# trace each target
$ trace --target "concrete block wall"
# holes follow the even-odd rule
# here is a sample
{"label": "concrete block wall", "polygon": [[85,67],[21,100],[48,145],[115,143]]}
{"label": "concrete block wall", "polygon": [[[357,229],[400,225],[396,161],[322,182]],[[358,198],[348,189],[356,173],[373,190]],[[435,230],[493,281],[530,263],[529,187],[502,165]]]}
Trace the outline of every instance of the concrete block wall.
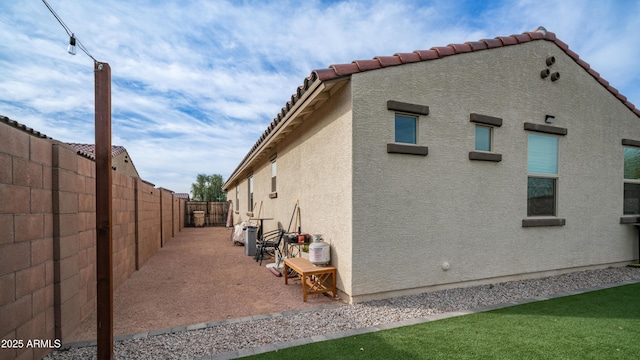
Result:
{"label": "concrete block wall", "polygon": [[[0,359],[40,359],[48,353],[58,340],[62,344],[75,333],[77,326],[96,309],[95,162],[79,155],[70,146],[0,121],[0,339],[22,340],[25,345],[19,349],[0,349]],[[184,202],[178,201],[170,190],[156,189],[154,185],[113,171],[112,176],[113,205],[112,224],[114,290],[118,288],[133,272],[141,267],[161,246],[161,235],[168,241],[181,227],[181,223],[172,224],[184,211]],[[36,348],[25,346],[28,340],[47,340],[50,347]],[[161,192],[164,200],[161,205]]]}
{"label": "concrete block wall", "polygon": [[80,308],[79,235],[79,218],[83,215],[79,215],[79,202],[78,185],[82,176],[78,174],[78,168],[79,158],[71,147],[57,143],[52,145],[52,184],[53,214],[53,248],[54,270],[55,337],[61,340],[73,335],[76,328],[81,323]]}
{"label": "concrete block wall", "polygon": [[137,228],[136,233],[136,240],[137,244],[136,251],[136,269],[141,268],[144,263],[155,254],[156,251],[160,249],[161,245],[161,234],[159,230],[161,226],[161,219],[159,215],[160,191],[151,184],[136,178],[136,219],[135,223]]}
{"label": "concrete block wall", "polygon": [[113,171],[112,189],[113,199],[112,236],[113,240],[112,244],[113,248],[113,279],[114,289],[119,287],[122,283],[131,276],[136,269],[135,218],[135,179],[130,177]]}
{"label": "concrete block wall", "polygon": [[96,245],[95,241],[96,237],[95,224],[96,220],[95,209],[95,189],[96,183],[94,162],[83,157],[77,156],[78,168],[77,185],[76,189],[78,197],[78,226],[78,261],[80,318],[85,319],[96,307],[96,297],[97,293],[95,284],[96,280]]}
{"label": "concrete block wall", "polygon": [[[0,339],[47,339],[53,339],[55,335],[54,296],[54,261],[53,238],[52,193],[52,167],[51,144],[47,140],[20,132],[13,132],[0,131]],[[19,349],[0,349],[0,359],[27,358],[40,358],[46,354],[47,349],[25,348]]]}
{"label": "concrete block wall", "polygon": [[161,243],[163,247],[173,236],[173,198],[171,191],[161,188],[160,191],[161,195],[161,199],[160,203],[161,207]]}

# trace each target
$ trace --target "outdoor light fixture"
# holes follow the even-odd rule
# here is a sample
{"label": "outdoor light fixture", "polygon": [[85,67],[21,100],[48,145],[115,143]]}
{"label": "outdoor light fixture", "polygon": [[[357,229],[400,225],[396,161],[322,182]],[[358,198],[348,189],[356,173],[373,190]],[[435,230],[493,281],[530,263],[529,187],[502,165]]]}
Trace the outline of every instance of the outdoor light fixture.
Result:
{"label": "outdoor light fixture", "polygon": [[67,52],[72,55],[76,55],[76,39],[73,33],[72,34],[70,38]]}
{"label": "outdoor light fixture", "polygon": [[545,118],[545,123],[553,123],[555,120],[555,116],[551,115],[546,115]]}

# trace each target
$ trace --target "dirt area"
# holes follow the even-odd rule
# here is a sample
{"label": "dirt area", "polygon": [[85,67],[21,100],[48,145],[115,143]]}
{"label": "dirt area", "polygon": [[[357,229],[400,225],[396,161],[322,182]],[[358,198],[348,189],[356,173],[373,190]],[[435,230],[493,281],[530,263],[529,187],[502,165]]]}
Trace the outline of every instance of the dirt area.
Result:
{"label": "dirt area", "polygon": [[[135,272],[114,294],[114,336],[241,317],[334,304],[340,301],[324,295],[309,295],[306,304],[302,299],[302,289],[299,281],[294,281],[285,286],[283,277],[276,277],[264,266],[271,260],[265,260],[261,266],[250,257],[245,255],[243,246],[234,246],[230,239],[231,228],[210,227],[206,228],[185,228],[156,253],[140,270]],[[95,311],[81,325],[76,334],[69,342],[96,339],[96,316]]]}

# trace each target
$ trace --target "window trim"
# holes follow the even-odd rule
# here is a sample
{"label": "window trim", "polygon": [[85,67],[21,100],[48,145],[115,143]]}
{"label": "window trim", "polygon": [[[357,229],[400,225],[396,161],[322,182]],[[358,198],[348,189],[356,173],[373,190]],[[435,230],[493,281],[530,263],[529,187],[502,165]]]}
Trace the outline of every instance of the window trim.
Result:
{"label": "window trim", "polygon": [[[492,126],[488,126],[484,124],[475,124],[474,127],[474,151],[491,152],[493,151],[493,144],[494,146],[493,135],[494,131]],[[477,147],[478,143],[478,129],[488,129],[489,133],[488,134],[488,144],[489,149],[487,150],[478,149]]]}
{"label": "window trim", "polygon": [[[419,134],[418,130],[419,116],[415,114],[406,113],[400,112],[394,112],[394,143],[403,144],[407,144],[416,145],[418,144]],[[396,130],[398,119],[398,115],[407,118],[412,118],[414,121],[414,129],[413,134],[416,142],[401,142],[397,140],[397,135]]]}
{"label": "window trim", "polygon": [[237,182],[235,187],[236,193],[236,198],[235,213],[238,214],[239,214],[240,209],[239,204],[240,206],[240,199],[239,186],[240,186]]}
{"label": "window trim", "polygon": [[[502,162],[502,154],[494,152],[495,127],[502,127],[503,119],[501,118],[475,113],[470,113],[469,117],[469,121],[475,124],[474,129],[474,150],[469,152],[469,160],[475,160],[493,162]],[[490,150],[488,151],[479,150],[475,149],[475,130],[477,126],[481,126],[490,128]]]}
{"label": "window trim", "polygon": [[501,118],[484,115],[476,113],[470,113],[470,122],[492,126],[498,127],[502,127],[503,119]]}
{"label": "window trim", "polygon": [[[545,133],[541,136],[547,136],[555,138],[558,143],[556,157],[557,155],[557,164],[558,168],[554,174],[536,173],[530,173],[528,169],[529,158],[529,154],[527,150],[527,201],[528,203],[528,180],[530,177],[539,178],[550,178],[555,180],[554,199],[554,215],[537,215],[529,216],[528,213],[529,209],[527,204],[527,216],[522,221],[522,227],[538,227],[561,226],[566,226],[566,219],[558,216],[559,210],[559,199],[558,195],[559,183],[559,172],[560,166],[559,162],[560,152],[560,137],[556,135],[566,135],[566,129],[562,128],[557,128],[558,129],[565,129],[564,134],[558,134],[557,130],[547,131],[539,131],[542,130],[550,130],[548,129],[538,127],[556,128],[554,127],[529,123],[525,123],[525,128],[538,133]],[[527,133],[527,148],[528,150],[529,136],[532,133]],[[537,125],[532,127],[526,124]]]}
{"label": "window trim", "polygon": [[429,115],[429,106],[414,104],[396,101],[388,100],[387,103],[387,109],[390,110],[418,115]]}
{"label": "window trim", "polygon": [[417,155],[424,156],[428,156],[428,147],[426,146],[418,145],[419,139],[419,129],[420,115],[429,115],[429,106],[409,103],[391,100],[387,100],[387,110],[394,111],[394,141],[395,139],[395,114],[407,114],[416,117],[416,144],[406,143],[399,143],[397,142],[387,143],[387,153]]}
{"label": "window trim", "polygon": [[[553,206],[554,214],[548,215],[550,214],[540,215],[529,215],[529,208],[527,204],[527,216],[526,218],[530,219],[541,218],[546,217],[557,218],[558,210],[558,174],[547,174],[531,173],[527,173],[527,193],[529,189],[528,184],[529,179],[531,178],[546,179],[550,179],[554,180]],[[527,203],[529,199],[527,195]]]}
{"label": "window trim", "polygon": [[532,131],[541,133],[557,135],[561,135],[564,136],[568,134],[568,129],[566,128],[554,126],[538,124],[528,122],[524,122],[524,130]]}
{"label": "window trim", "polygon": [[387,143],[387,153],[408,154],[426,156],[428,155],[428,146],[422,146],[414,144],[404,143]]}
{"label": "window trim", "polygon": [[[248,213],[252,213],[253,211],[253,197],[254,193],[253,190],[254,185],[253,180],[253,174],[252,174],[247,177],[248,187]],[[249,216],[254,216],[252,215],[251,215]]]}
{"label": "window trim", "polygon": [[270,199],[277,198],[277,155],[275,154],[270,157],[271,171],[271,192],[269,193],[269,197]]}
{"label": "window trim", "polygon": [[640,184],[640,179],[629,179],[625,178],[624,171],[625,166],[624,161],[624,153],[626,148],[634,149],[640,151],[640,141],[629,139],[622,139],[621,144],[622,144],[623,162],[623,207],[622,211],[623,215],[620,219],[620,224],[631,224],[640,222],[640,214],[624,214],[624,186],[627,184]]}

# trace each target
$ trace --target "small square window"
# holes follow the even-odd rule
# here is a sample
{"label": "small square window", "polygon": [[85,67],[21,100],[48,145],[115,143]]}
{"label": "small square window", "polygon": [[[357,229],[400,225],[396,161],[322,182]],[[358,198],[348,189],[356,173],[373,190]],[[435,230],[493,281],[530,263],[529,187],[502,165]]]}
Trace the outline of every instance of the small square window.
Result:
{"label": "small square window", "polygon": [[482,151],[491,151],[492,139],[491,140],[492,134],[492,128],[488,126],[476,125],[475,128],[475,150]]}
{"label": "small square window", "polygon": [[417,117],[413,116],[400,114],[395,114],[395,142],[402,143],[406,143],[417,144]]}

